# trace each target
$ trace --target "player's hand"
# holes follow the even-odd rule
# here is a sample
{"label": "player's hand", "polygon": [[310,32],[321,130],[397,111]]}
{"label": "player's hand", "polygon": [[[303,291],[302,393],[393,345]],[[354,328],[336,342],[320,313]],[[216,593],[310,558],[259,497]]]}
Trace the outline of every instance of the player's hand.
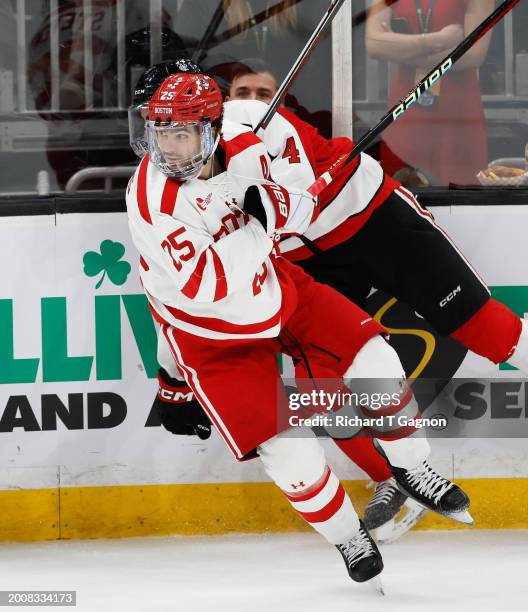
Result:
{"label": "player's hand", "polygon": [[155,402],[156,410],[164,427],[173,434],[180,435],[196,435],[203,441],[211,436],[211,422],[194,396],[193,392],[186,382],[171,378],[164,369],[160,368],[158,372],[159,388]]}
{"label": "player's hand", "polygon": [[246,192],[244,200],[244,211],[258,219],[269,236],[284,234],[302,234],[307,230],[314,215],[316,202],[310,194],[303,190],[288,190],[281,186],[274,183],[269,182],[262,184],[250,186]]}

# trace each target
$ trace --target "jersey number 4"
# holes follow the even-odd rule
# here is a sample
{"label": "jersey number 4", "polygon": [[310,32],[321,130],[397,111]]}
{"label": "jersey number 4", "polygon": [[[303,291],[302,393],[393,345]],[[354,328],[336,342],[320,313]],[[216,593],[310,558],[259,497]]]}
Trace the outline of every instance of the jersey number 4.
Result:
{"label": "jersey number 4", "polygon": [[[177,238],[186,231],[184,227],[182,227],[167,236],[166,240],[161,243],[162,248],[169,254],[177,271],[181,271],[182,267],[181,261],[187,261],[193,258],[195,254],[195,250],[193,244],[187,240],[177,241]],[[175,256],[174,251],[184,251]]]}
{"label": "jersey number 4", "polygon": [[289,137],[286,142],[285,149],[282,158],[284,159],[288,159],[290,164],[301,163],[300,152],[296,146],[295,142],[294,137]]}

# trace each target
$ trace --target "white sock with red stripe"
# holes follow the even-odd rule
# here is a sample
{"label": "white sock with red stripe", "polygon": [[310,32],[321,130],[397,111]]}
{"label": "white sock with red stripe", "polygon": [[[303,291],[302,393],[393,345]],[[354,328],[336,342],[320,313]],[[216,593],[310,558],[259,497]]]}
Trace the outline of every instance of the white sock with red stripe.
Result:
{"label": "white sock with red stripe", "polygon": [[271,439],[261,445],[258,450],[266,472],[282,490],[292,505],[309,524],[332,544],[342,544],[356,535],[359,529],[359,519],[349,498],[338,479],[327,465],[322,447],[311,430],[306,428],[296,428]]}
{"label": "white sock with red stripe", "polygon": [[[393,405],[376,409],[363,408],[364,416],[368,418],[391,416],[394,423],[404,422],[421,416],[411,389],[405,383],[405,372],[396,351],[379,335],[367,341],[357,354],[344,376],[345,382],[354,390],[354,380],[359,381],[370,379],[376,380],[379,385],[388,395],[399,396],[398,401]],[[430,447],[422,431],[410,426],[392,424],[389,419],[387,426],[369,430],[371,434],[375,437],[386,455],[391,465],[407,469],[416,468],[430,455]]]}

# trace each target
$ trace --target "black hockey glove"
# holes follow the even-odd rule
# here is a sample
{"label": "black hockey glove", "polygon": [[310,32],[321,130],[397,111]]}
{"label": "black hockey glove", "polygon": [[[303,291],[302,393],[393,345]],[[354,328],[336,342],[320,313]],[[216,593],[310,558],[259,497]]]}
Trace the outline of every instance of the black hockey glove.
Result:
{"label": "black hockey glove", "polygon": [[196,435],[203,441],[211,436],[211,422],[194,396],[193,392],[186,382],[171,378],[164,369],[160,368],[158,372],[159,387],[155,403],[157,412],[164,427],[173,434],[180,435]]}
{"label": "black hockey glove", "polygon": [[258,220],[266,231],[267,228],[267,217],[258,187],[256,185],[252,185],[246,190],[244,198],[244,211]]}

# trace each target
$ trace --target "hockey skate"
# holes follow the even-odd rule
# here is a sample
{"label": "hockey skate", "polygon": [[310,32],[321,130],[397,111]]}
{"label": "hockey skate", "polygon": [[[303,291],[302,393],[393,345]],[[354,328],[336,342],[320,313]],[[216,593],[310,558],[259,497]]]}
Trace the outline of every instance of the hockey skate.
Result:
{"label": "hockey skate", "polygon": [[342,556],[348,571],[350,577],[356,582],[364,582],[371,581],[380,594],[384,594],[381,584],[381,580],[377,578],[383,569],[383,563],[381,555],[374,541],[369,534],[361,520],[358,534],[346,542],[336,546]]}
{"label": "hockey skate", "polygon": [[388,544],[393,542],[410,530],[422,517],[428,511],[399,491],[394,478],[390,478],[385,481],[377,483],[375,492],[365,510],[364,521],[367,529],[379,544]]}
{"label": "hockey skate", "polygon": [[473,524],[473,520],[468,511],[470,501],[467,495],[456,485],[433,471],[426,461],[417,467],[410,470],[390,466],[400,491],[404,493],[429,510],[463,523]]}

